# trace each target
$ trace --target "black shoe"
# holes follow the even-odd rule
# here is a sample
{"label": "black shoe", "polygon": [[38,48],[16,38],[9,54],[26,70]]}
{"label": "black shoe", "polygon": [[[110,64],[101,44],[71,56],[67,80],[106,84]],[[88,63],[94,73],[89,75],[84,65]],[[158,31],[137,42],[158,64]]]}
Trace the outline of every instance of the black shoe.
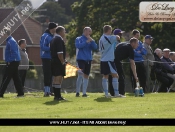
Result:
{"label": "black shoe", "polygon": [[82,97],[90,97],[86,94],[83,94]]}
{"label": "black shoe", "polygon": [[24,95],[17,95],[17,98],[24,97]]}
{"label": "black shoe", "polygon": [[44,96],[45,97],[50,97],[49,93],[45,93]]}
{"label": "black shoe", "polygon": [[59,101],[59,98],[55,97],[54,96],[54,101]]}
{"label": "black shoe", "polygon": [[60,101],[67,100],[65,98],[61,97],[57,99]]}
{"label": "black shoe", "polygon": [[3,95],[0,95],[0,98],[4,98]]}
{"label": "black shoe", "polygon": [[78,93],[76,93],[76,97],[80,97],[80,94]]}

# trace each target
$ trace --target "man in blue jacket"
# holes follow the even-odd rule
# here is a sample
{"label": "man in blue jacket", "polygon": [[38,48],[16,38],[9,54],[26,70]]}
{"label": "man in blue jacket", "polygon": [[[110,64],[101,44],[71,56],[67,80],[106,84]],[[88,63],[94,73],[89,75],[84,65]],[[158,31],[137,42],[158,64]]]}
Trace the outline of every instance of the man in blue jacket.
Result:
{"label": "man in blue jacket", "polygon": [[23,97],[24,95],[22,84],[18,73],[18,67],[21,59],[20,54],[18,47],[18,45],[14,38],[11,36],[9,35],[11,34],[10,29],[6,29],[4,30],[5,32],[4,39],[7,38],[6,41],[5,58],[6,65],[5,70],[5,74],[4,74],[2,82],[0,88],[0,98],[3,98],[3,96],[11,79],[13,79],[14,83],[16,89],[18,94],[17,97]]}
{"label": "man in blue jacket", "polygon": [[[143,89],[145,92],[146,82],[146,76],[144,64],[144,62],[143,64],[144,60],[142,56],[147,54],[147,52],[145,48],[143,46],[141,41],[139,41],[138,42],[138,46],[135,50],[134,48],[134,59],[136,66],[136,70],[138,77],[140,85]],[[134,76],[132,72],[132,70],[130,70],[131,72],[131,76],[132,88],[135,89],[136,87],[136,82]],[[139,40],[140,36],[140,32],[136,29],[135,28],[132,32],[133,37],[137,38]]]}
{"label": "man in blue jacket", "polygon": [[56,30],[57,24],[53,22],[50,22],[48,28],[41,37],[40,42],[40,54],[42,61],[43,70],[44,78],[44,97],[48,97],[48,96],[52,95],[50,91],[51,82],[52,78],[51,67],[51,58],[50,47],[50,43]]}
{"label": "man in blue jacket", "polygon": [[89,74],[90,74],[91,65],[92,57],[92,50],[93,50],[97,49],[97,45],[93,39],[90,36],[92,32],[91,28],[89,27],[85,27],[83,30],[83,35],[76,38],[75,42],[76,50],[76,58],[78,66],[81,70],[78,71],[78,76],[76,84],[76,97],[79,97],[80,95],[80,88],[83,81],[83,93],[82,97],[87,97],[86,90],[87,90]]}

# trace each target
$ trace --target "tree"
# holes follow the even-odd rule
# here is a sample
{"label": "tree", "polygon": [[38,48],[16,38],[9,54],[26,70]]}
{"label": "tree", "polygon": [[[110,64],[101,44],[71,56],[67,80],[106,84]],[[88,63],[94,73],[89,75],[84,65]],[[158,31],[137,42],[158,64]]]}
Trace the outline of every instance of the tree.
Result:
{"label": "tree", "polygon": [[155,38],[152,45],[153,49],[157,47],[162,48],[170,48],[171,50],[175,50],[174,44],[175,40],[173,36],[175,35],[174,29],[175,27],[175,23],[159,23],[143,22],[145,23],[140,22],[139,17],[139,4],[142,0],[123,0],[119,1],[111,0],[105,1],[107,0],[83,0],[80,2],[76,2],[72,5],[72,9],[75,14],[76,14],[76,18],[71,21],[66,27],[69,32],[68,37],[67,35],[68,41],[68,48],[67,48],[70,55],[71,56],[75,55],[75,49],[74,42],[76,37],[82,34],[82,31],[85,26],[89,26],[92,28],[93,32],[92,38],[93,37],[97,43],[99,39],[102,34],[102,28],[105,24],[109,24],[114,28],[120,28],[124,31],[129,32],[136,28],[136,29],[140,30],[143,39],[143,36],[149,34],[153,36]]}
{"label": "tree", "polygon": [[[44,16],[49,17],[50,21],[52,21],[58,23],[59,25],[63,25],[68,23],[70,21],[70,17],[66,15],[65,14],[65,9],[61,7],[60,6],[57,2],[53,2],[49,1],[47,2],[46,2],[39,8],[42,9],[47,9],[47,11],[45,12],[39,12],[39,15],[46,15]],[[44,20],[39,19],[40,22],[44,22]]]}

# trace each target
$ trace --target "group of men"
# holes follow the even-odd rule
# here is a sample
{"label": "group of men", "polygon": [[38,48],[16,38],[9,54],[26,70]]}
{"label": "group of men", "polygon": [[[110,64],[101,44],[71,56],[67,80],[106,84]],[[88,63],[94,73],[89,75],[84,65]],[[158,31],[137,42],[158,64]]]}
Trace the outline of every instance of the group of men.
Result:
{"label": "group of men", "polygon": [[[173,61],[175,61],[175,53],[171,52],[169,55],[170,49],[163,49],[163,58],[161,49],[155,49],[154,55],[151,46],[153,38],[151,35],[146,35],[144,38],[144,44],[139,40],[140,36],[140,32],[135,29],[132,32],[133,37],[127,42],[121,42],[121,39],[123,31],[119,29],[115,29],[112,34],[112,27],[109,25],[105,25],[103,28],[103,33],[99,41],[99,45],[97,46],[96,42],[91,38],[92,30],[90,27],[85,27],[83,30],[83,34],[75,39],[76,55],[77,67],[79,68],[78,73],[76,84],[76,97],[80,97],[80,90],[82,84],[82,97],[88,97],[87,93],[86,95],[87,90],[92,58],[92,51],[98,48],[101,54],[100,63],[100,69],[102,76],[102,86],[104,91],[105,97],[125,97],[125,78],[123,69],[122,64],[122,60],[129,59],[131,68],[130,69],[131,73],[132,87],[135,88],[136,86],[136,82],[140,81],[140,86],[147,92],[149,87],[146,81],[150,73],[152,73],[150,69],[153,70],[157,78],[162,84],[160,91],[165,91],[165,86],[175,90],[175,65]],[[44,77],[44,97],[49,97],[47,96],[53,95],[55,101],[66,100],[61,95],[61,86],[63,79],[66,74],[66,57],[65,34],[65,28],[62,26],[58,26],[55,22],[50,22],[47,29],[41,37],[40,42],[40,54],[42,61],[42,65]],[[28,69],[29,60],[27,54],[25,50],[26,46],[26,42],[25,39],[22,39],[17,43],[11,35],[10,30],[7,29],[6,33],[4,37],[6,37],[6,50],[5,54],[6,68],[5,72],[0,89],[0,97],[2,97],[12,77],[19,97],[24,96],[23,88],[27,69]],[[160,61],[166,63],[157,63]],[[155,64],[152,62],[156,60]],[[18,76],[19,72],[21,77]]]}
{"label": "group of men", "polygon": [[11,34],[10,29],[5,29],[4,39],[6,39],[5,59],[6,64],[5,69],[5,70],[1,85],[0,86],[0,98],[3,98],[3,96],[11,79],[13,79],[14,84],[17,92],[17,97],[23,97],[24,95],[24,84],[26,76],[27,71],[29,67],[29,62],[28,55],[26,52],[26,40],[24,39],[20,39],[17,44],[16,40],[11,36]]}

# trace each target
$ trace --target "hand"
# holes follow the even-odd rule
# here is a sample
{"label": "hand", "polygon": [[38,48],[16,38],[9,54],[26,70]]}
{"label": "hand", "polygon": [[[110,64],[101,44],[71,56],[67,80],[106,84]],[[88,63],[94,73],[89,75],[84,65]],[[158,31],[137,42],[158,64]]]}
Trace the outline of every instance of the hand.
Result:
{"label": "hand", "polygon": [[89,35],[85,37],[89,38],[88,39],[87,41],[88,43],[94,40],[90,37],[90,35]]}
{"label": "hand", "polygon": [[120,41],[120,36],[118,35],[116,35],[117,40]]}
{"label": "hand", "polygon": [[138,51],[136,52],[140,54],[141,52],[142,51]]}
{"label": "hand", "polygon": [[138,82],[138,77],[135,77],[136,82]]}

